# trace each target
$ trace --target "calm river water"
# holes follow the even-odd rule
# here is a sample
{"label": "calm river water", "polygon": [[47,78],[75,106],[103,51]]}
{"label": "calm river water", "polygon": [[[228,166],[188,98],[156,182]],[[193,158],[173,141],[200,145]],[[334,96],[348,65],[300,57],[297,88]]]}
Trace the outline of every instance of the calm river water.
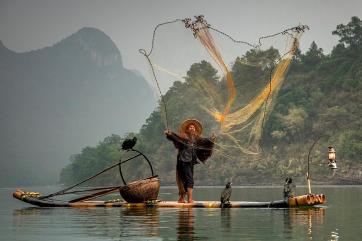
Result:
{"label": "calm river water", "polygon": [[[0,241],[37,241],[124,240],[266,240],[335,240],[358,241],[362,240],[362,186],[320,186],[312,188],[313,193],[324,193],[327,197],[327,204],[318,208],[300,209],[182,209],[175,208],[165,209],[150,208],[141,210],[122,208],[37,208],[14,199],[10,196],[14,189],[0,189]],[[233,187],[232,200],[259,201],[277,200],[281,198],[282,187]],[[222,187],[195,187],[195,200],[218,200]],[[175,187],[166,188],[160,190],[160,198],[164,200],[177,200],[177,191]],[[57,187],[35,187],[25,189],[29,191],[40,191],[44,193],[55,191]],[[302,194],[306,192],[306,187],[297,187],[297,194]]]}

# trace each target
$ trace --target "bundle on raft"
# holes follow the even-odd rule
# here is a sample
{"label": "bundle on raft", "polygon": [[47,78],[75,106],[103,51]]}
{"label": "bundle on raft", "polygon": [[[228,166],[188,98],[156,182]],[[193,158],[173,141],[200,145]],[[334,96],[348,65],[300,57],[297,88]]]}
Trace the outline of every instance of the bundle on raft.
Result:
{"label": "bundle on raft", "polygon": [[[220,201],[196,201],[193,203],[180,203],[173,201],[169,201],[151,200],[138,203],[131,203],[124,201],[117,200],[101,201],[90,201],[68,202],[64,202],[52,200],[52,199],[42,200],[34,194],[20,190],[13,193],[13,197],[27,203],[42,207],[75,207],[79,208],[98,207],[115,207],[138,208],[154,207],[163,208],[222,208]],[[326,203],[325,194],[309,194],[300,196],[292,197],[287,200],[280,200],[264,202],[234,201],[232,201],[225,207],[230,208],[284,208],[305,207],[318,205]]]}

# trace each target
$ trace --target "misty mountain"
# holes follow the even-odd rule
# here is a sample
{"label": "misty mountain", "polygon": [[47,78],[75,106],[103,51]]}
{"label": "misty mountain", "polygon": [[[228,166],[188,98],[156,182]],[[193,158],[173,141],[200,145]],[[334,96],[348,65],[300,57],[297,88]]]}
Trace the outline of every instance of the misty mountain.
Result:
{"label": "misty mountain", "polygon": [[16,53],[8,49],[0,42],[0,128],[1,138],[0,147],[1,167],[0,186],[54,183],[57,179],[61,167],[68,163],[71,155],[80,152],[82,148],[88,145],[94,145],[100,140],[113,133],[118,134],[137,131],[156,105],[156,100],[150,87],[141,75],[125,68],[122,63],[121,53],[110,38],[102,32],[93,28],[84,28],[52,46],[24,53]]}

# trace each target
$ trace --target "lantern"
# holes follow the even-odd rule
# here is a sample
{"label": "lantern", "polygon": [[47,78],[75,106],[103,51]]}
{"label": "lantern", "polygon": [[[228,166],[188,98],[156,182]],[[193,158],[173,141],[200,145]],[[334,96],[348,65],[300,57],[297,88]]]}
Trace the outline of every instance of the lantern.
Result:
{"label": "lantern", "polygon": [[328,158],[329,162],[328,164],[329,168],[333,169],[337,169],[336,160],[336,153],[335,149],[331,146],[329,146],[328,149]]}

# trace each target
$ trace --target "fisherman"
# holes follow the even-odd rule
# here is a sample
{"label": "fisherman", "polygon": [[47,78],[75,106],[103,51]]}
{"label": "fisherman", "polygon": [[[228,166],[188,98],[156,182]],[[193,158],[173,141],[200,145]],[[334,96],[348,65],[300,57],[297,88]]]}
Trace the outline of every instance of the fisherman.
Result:
{"label": "fisherman", "polygon": [[194,170],[193,166],[201,161],[201,162],[205,162],[207,158],[211,156],[212,152],[213,145],[216,138],[214,133],[211,138],[202,138],[201,136],[203,128],[201,124],[198,120],[194,119],[187,119],[180,125],[179,135],[166,128],[165,132],[164,132],[167,138],[173,142],[175,146],[178,150],[176,170],[176,181],[178,186],[179,192],[179,196],[178,203],[185,203],[185,195],[187,194],[188,199],[188,203],[193,203],[193,188],[194,184],[193,171]]}

